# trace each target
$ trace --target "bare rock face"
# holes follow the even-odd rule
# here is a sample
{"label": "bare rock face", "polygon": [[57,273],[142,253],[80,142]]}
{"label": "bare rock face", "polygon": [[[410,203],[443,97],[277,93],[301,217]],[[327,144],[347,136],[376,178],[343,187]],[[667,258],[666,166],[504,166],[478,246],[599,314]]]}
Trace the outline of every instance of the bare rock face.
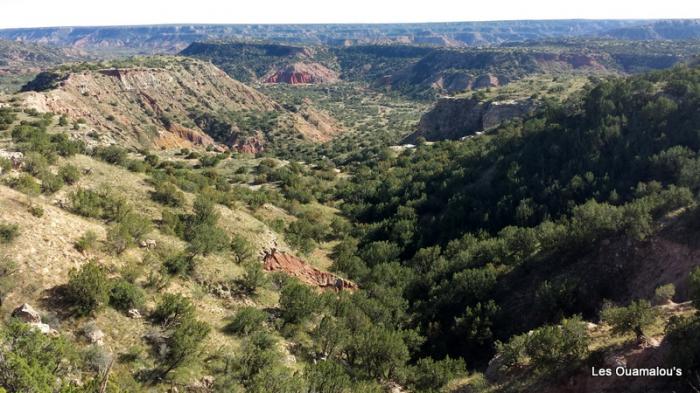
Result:
{"label": "bare rock face", "polygon": [[497,101],[483,101],[473,98],[445,98],[438,101],[432,109],[423,115],[417,127],[417,131],[405,139],[404,143],[411,143],[422,137],[429,141],[450,140],[455,140],[494,128],[506,121],[518,118],[523,118],[534,112],[538,105],[536,101],[529,99],[525,100]]}
{"label": "bare rock face", "polygon": [[40,314],[32,307],[29,304],[25,303],[15,309],[12,313],[11,316],[17,318],[26,323],[40,323],[42,322]]}
{"label": "bare rock face", "polygon": [[334,71],[318,63],[295,63],[276,71],[266,77],[264,81],[266,83],[308,84],[319,83],[333,83],[338,81],[338,74]]}
{"label": "bare rock face", "polygon": [[358,286],[354,283],[339,277],[331,273],[322,271],[314,267],[309,265],[300,259],[291,255],[273,250],[266,253],[263,262],[265,271],[281,271],[305,283],[322,289],[343,290],[356,290]]}
{"label": "bare rock face", "polygon": [[29,325],[32,330],[35,330],[48,335],[57,336],[58,332],[47,324],[43,323],[40,314],[32,307],[29,304],[25,303],[16,308],[12,313],[12,317],[16,318]]}

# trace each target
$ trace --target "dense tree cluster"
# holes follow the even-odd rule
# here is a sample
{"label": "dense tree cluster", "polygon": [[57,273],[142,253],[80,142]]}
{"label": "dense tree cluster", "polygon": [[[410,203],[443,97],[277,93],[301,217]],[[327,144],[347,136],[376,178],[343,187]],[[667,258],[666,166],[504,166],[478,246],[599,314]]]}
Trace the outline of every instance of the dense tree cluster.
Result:
{"label": "dense tree cluster", "polygon": [[[474,354],[488,354],[495,339],[506,339],[513,333],[580,312],[593,315],[603,297],[612,295],[614,289],[601,274],[585,283],[551,275],[595,249],[601,240],[623,236],[641,240],[654,231],[655,221],[666,213],[694,203],[694,194],[700,189],[698,115],[697,108],[700,101],[700,69],[681,67],[672,70],[629,78],[593,81],[584,93],[564,104],[549,103],[534,118],[505,125],[492,135],[458,142],[444,142],[424,146],[359,167],[353,178],[341,186],[338,198],[343,200],[343,211],[356,223],[351,236],[335,248],[335,266],[370,288],[373,272],[383,267],[409,271],[404,282],[392,289],[392,280],[385,280],[383,290],[395,290],[400,303],[412,305],[404,311],[414,316],[412,326],[427,337],[422,349],[434,355],[466,356],[476,361]],[[541,266],[536,283],[519,288],[530,292],[517,306],[527,315],[512,315],[513,301],[509,295],[524,269],[537,270]]]}

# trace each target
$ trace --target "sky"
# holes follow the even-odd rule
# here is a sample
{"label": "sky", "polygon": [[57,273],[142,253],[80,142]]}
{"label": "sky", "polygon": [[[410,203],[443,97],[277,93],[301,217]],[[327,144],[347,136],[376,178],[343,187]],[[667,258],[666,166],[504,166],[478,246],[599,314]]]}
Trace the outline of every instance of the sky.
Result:
{"label": "sky", "polygon": [[113,0],[107,1],[93,0],[0,0],[0,28],[52,26],[82,26],[192,23],[386,23],[541,19],[639,19],[700,18],[700,0],[513,0],[406,0],[402,1],[362,0],[285,0]]}

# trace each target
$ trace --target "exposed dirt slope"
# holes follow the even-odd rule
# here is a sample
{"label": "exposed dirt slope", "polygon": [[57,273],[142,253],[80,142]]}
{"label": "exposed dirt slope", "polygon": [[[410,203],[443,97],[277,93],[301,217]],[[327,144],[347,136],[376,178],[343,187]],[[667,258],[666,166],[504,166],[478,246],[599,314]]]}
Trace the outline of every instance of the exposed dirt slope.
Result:
{"label": "exposed dirt slope", "polygon": [[[190,147],[194,145],[207,146],[219,141],[235,149],[243,149],[247,145],[261,146],[257,150],[263,149],[265,137],[260,130],[239,128],[236,124],[232,124],[228,135],[215,135],[216,140],[192,121],[193,116],[203,113],[215,114],[246,113],[277,113],[279,121],[291,125],[291,131],[301,133],[310,140],[318,140],[317,135],[327,133],[316,129],[314,125],[290,113],[265,95],[229,77],[222,71],[209,63],[183,58],[168,58],[164,65],[155,67],[112,68],[71,72],[57,78],[54,85],[45,90],[25,93],[24,100],[27,106],[43,112],[53,112],[67,115],[71,120],[84,119],[88,127],[83,127],[86,134],[93,130],[98,132],[102,143],[117,143],[135,146],[150,146],[170,148]],[[255,144],[250,141],[250,137],[258,139]],[[95,142],[86,136],[87,141]]]}

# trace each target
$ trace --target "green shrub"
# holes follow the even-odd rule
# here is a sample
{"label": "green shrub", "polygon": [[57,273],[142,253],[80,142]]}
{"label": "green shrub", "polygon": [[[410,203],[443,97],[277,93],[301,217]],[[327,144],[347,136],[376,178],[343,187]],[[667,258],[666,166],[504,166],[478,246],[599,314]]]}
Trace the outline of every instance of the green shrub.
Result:
{"label": "green shrub", "polygon": [[139,160],[129,160],[126,166],[129,171],[137,173],[142,173],[146,171],[147,170],[147,166],[146,165],[143,161]]}
{"label": "green shrub", "polygon": [[415,366],[411,367],[408,374],[409,381],[416,391],[425,392],[439,392],[449,381],[458,376],[466,374],[466,367],[463,360],[459,359],[451,359],[449,356],[442,360],[436,361],[431,358],[425,358],[419,359]]}
{"label": "green shrub", "polygon": [[87,189],[78,189],[70,194],[71,206],[74,212],[83,216],[94,218],[101,218],[110,221],[119,221],[128,214],[130,213],[131,209],[123,198],[115,196],[108,191],[95,191]]}
{"label": "green shrub", "polygon": [[700,309],[700,267],[697,267],[691,271],[688,277],[688,284],[689,296],[693,303],[696,308]]}
{"label": "green shrub", "polygon": [[167,206],[174,207],[180,207],[184,205],[185,201],[185,196],[183,192],[178,189],[175,185],[169,182],[164,182],[156,185],[155,190],[151,195],[153,200]]}
{"label": "green shrub", "polygon": [[168,350],[164,360],[164,364],[165,368],[161,375],[165,376],[172,370],[176,368],[187,364],[192,359],[196,357],[198,352],[199,347],[210,331],[210,327],[204,322],[194,319],[194,317],[189,317],[181,320],[176,326],[173,332],[166,340],[166,345]]}
{"label": "green shrub", "polygon": [[13,167],[12,162],[11,160],[3,157],[0,157],[0,174],[9,172]]}
{"label": "green shrub", "polygon": [[66,164],[59,169],[58,174],[59,177],[62,178],[65,183],[71,185],[75,184],[80,178],[80,173],[77,167],[70,164]]}
{"label": "green shrub", "polygon": [[98,147],[94,149],[93,154],[101,160],[113,165],[125,166],[127,164],[128,152],[124,149],[120,147],[112,145],[107,147]]}
{"label": "green shrub", "polygon": [[251,261],[243,264],[244,272],[243,276],[239,279],[239,285],[242,291],[248,294],[255,294],[258,288],[263,285],[266,281],[266,277],[263,271],[261,263],[255,261]]}
{"label": "green shrub", "polygon": [[608,306],[604,308],[601,314],[601,318],[607,323],[612,326],[612,333],[618,335],[623,335],[629,333],[634,333],[639,341],[644,335],[644,329],[653,324],[658,316],[658,311],[652,307],[648,301],[644,300],[638,300],[625,307],[616,307]]}
{"label": "green shrub", "polygon": [[194,267],[194,258],[191,254],[185,253],[179,253],[166,258],[163,264],[166,269],[168,273],[175,275],[185,275],[190,273]]}
{"label": "green shrub", "polygon": [[49,163],[44,155],[36,152],[31,152],[26,155],[24,162],[24,170],[29,173],[36,177],[40,177],[44,173],[48,171]]}
{"label": "green shrub", "polygon": [[84,315],[99,311],[105,305],[109,302],[109,296],[111,287],[105,271],[95,262],[91,261],[81,267],[79,270],[73,269],[69,272],[69,280],[66,289],[67,298],[75,307],[78,314]]}
{"label": "green shrub", "polygon": [[232,319],[230,323],[225,327],[225,331],[229,333],[241,335],[248,335],[256,331],[260,331],[263,327],[264,322],[267,320],[268,316],[265,312],[257,308],[248,306],[240,309]]}
{"label": "green shrub", "polygon": [[251,258],[252,258],[254,250],[252,246],[246,239],[246,238],[236,233],[231,240],[231,249],[234,255],[236,263],[241,263]]}
{"label": "green shrub", "polygon": [[0,244],[8,244],[14,241],[19,235],[19,226],[16,224],[0,223]]}
{"label": "green shrub", "polygon": [[657,304],[665,304],[671,301],[675,293],[675,285],[671,283],[663,285],[656,288],[655,293],[655,300]]}
{"label": "green shrub", "polygon": [[128,281],[122,279],[114,283],[111,289],[109,297],[110,305],[116,309],[124,312],[130,309],[140,309],[143,307],[145,300],[145,295],[143,290],[136,285]]}
{"label": "green shrub", "polygon": [[66,367],[61,367],[64,362],[78,362],[77,355],[63,337],[53,337],[43,334],[36,329],[31,328],[28,324],[13,319],[4,325],[0,331],[0,345],[3,349],[3,361],[0,365],[2,376],[0,383],[0,392],[65,392],[74,391],[67,381],[68,371]]}
{"label": "green shrub", "polygon": [[700,318],[697,314],[692,316],[672,316],[666,327],[664,343],[668,343],[670,348],[667,352],[667,358],[668,364],[682,368],[684,373],[684,379],[691,380],[697,376],[700,371]]}
{"label": "green shrub", "polygon": [[75,242],[74,246],[78,251],[83,252],[88,251],[94,249],[97,238],[97,234],[89,229]]}
{"label": "green shrub", "polygon": [[296,281],[290,281],[283,288],[280,295],[280,314],[283,320],[288,323],[298,324],[308,319],[316,309],[318,305],[318,298],[311,288]]}
{"label": "green shrub", "polygon": [[9,186],[18,191],[31,196],[35,196],[39,194],[41,190],[41,186],[31,175],[22,173],[17,177],[12,179],[8,181]]}
{"label": "green shrub", "polygon": [[503,359],[505,367],[512,367],[516,365],[530,365],[538,372],[555,376],[561,373],[575,370],[588,353],[589,335],[586,327],[579,316],[563,320],[559,326],[546,325],[535,330],[528,334],[513,336],[507,344],[498,343],[497,348]]}
{"label": "green shrub", "polygon": [[188,249],[193,254],[200,254],[205,256],[209,254],[222,251],[229,247],[230,241],[226,232],[217,226],[219,215],[212,201],[203,196],[199,196],[195,201],[194,206],[194,213],[190,218],[185,229],[185,238],[190,244]]}
{"label": "green shrub", "polygon": [[41,206],[35,205],[30,205],[29,210],[30,213],[35,217],[39,218],[43,216],[45,211],[44,210]]}
{"label": "green shrub", "polygon": [[128,213],[121,218],[118,222],[111,227],[107,234],[107,242],[117,254],[120,254],[128,248],[136,244],[143,239],[146,234],[152,230],[152,223],[146,218],[141,215],[134,213]]}
{"label": "green shrub", "polygon": [[195,311],[194,305],[190,301],[190,300],[179,294],[175,294],[165,293],[160,302],[152,314],[152,317],[155,322],[161,324],[166,327],[175,325],[186,319],[193,318]]}
{"label": "green shrub", "polygon": [[40,175],[41,185],[41,189],[43,193],[49,195],[55,193],[63,187],[64,183],[63,179],[59,176],[53,174],[49,172],[45,172]]}

